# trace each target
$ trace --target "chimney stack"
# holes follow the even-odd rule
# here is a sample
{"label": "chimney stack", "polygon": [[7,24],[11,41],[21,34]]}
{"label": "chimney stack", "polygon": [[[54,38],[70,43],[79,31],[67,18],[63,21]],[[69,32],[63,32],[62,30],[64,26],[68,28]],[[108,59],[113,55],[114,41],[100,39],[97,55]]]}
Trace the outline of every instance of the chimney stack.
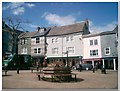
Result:
{"label": "chimney stack", "polygon": [[38,32],[40,29],[40,27],[38,27]]}

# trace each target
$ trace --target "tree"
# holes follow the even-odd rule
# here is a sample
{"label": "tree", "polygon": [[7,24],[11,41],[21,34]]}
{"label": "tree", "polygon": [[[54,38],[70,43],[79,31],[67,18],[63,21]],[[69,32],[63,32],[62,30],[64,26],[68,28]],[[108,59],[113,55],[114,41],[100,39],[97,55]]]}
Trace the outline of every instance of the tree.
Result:
{"label": "tree", "polygon": [[3,20],[5,20],[5,24],[6,22],[7,24],[11,29],[13,31],[9,31],[9,35],[10,33],[12,37],[11,43],[12,41],[12,55],[14,53],[18,54],[18,50],[17,52],[18,48],[18,42],[17,38],[19,34],[18,32],[20,32],[18,31],[22,29],[24,32],[25,30],[21,25],[24,23],[30,23],[30,22],[26,20],[27,21],[21,21],[23,20],[18,17],[14,17],[10,16],[8,17],[7,17]]}
{"label": "tree", "polygon": [[18,17],[13,17],[9,16],[9,17],[4,18],[5,23],[10,27],[10,30],[8,30],[9,33],[12,37],[10,41],[12,45],[12,54],[16,53],[14,54],[16,54],[14,62],[16,65],[18,69],[20,69],[18,68],[22,65],[20,65],[20,61],[18,55],[18,36],[21,32],[20,33],[21,28],[24,32],[25,30],[22,26],[23,23],[29,23],[29,21],[21,21],[23,20]]}

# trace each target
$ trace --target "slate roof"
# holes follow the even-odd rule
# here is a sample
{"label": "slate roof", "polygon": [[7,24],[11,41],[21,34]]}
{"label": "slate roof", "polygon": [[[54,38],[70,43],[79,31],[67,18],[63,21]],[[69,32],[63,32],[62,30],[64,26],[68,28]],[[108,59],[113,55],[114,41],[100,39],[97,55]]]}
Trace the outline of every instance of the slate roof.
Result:
{"label": "slate roof", "polygon": [[18,38],[22,38],[31,37],[35,35],[38,31],[35,31],[31,32],[25,32],[19,35]]}
{"label": "slate roof", "polygon": [[46,28],[46,30],[44,32],[40,33],[39,31],[34,35],[31,37],[41,37],[47,35],[51,29],[52,28]]}
{"label": "slate roof", "polygon": [[27,32],[20,34],[18,38],[31,37],[36,37],[40,36],[38,37],[46,35],[49,36],[63,35],[68,34],[77,33],[82,32],[84,27],[86,23],[86,21],[82,22],[69,25],[62,26],[50,27],[46,28],[46,31],[42,33],[41,33],[38,31],[31,32]]}
{"label": "slate roof", "polygon": [[86,34],[88,35],[83,35],[83,38],[91,37],[98,36],[107,35],[111,34],[115,34],[115,32],[113,31],[105,31],[107,32],[96,33]]}
{"label": "slate roof", "polygon": [[48,36],[52,36],[63,35],[68,34],[81,32],[86,22],[80,22],[82,23],[77,23],[69,25],[64,26],[60,26],[52,27],[48,35]]}

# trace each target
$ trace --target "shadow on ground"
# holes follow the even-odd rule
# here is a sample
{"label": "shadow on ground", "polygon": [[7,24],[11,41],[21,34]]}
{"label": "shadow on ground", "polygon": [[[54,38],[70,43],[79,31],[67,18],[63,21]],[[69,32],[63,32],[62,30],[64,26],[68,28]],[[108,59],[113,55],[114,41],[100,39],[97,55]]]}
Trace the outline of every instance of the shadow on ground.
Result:
{"label": "shadow on ground", "polygon": [[41,78],[41,80],[50,82],[59,83],[72,83],[84,81],[84,79],[78,78],[76,80],[72,78],[73,79],[62,81],[64,80],[56,80],[49,78]]}
{"label": "shadow on ground", "polygon": [[11,76],[13,75],[2,75],[2,77]]}

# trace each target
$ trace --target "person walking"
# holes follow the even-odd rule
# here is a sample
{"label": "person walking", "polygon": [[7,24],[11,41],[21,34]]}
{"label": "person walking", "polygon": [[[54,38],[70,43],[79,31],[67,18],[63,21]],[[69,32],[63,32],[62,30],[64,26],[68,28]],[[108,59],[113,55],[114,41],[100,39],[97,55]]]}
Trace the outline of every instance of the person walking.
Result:
{"label": "person walking", "polygon": [[79,64],[79,69],[80,73],[82,70],[82,66],[83,65]]}

